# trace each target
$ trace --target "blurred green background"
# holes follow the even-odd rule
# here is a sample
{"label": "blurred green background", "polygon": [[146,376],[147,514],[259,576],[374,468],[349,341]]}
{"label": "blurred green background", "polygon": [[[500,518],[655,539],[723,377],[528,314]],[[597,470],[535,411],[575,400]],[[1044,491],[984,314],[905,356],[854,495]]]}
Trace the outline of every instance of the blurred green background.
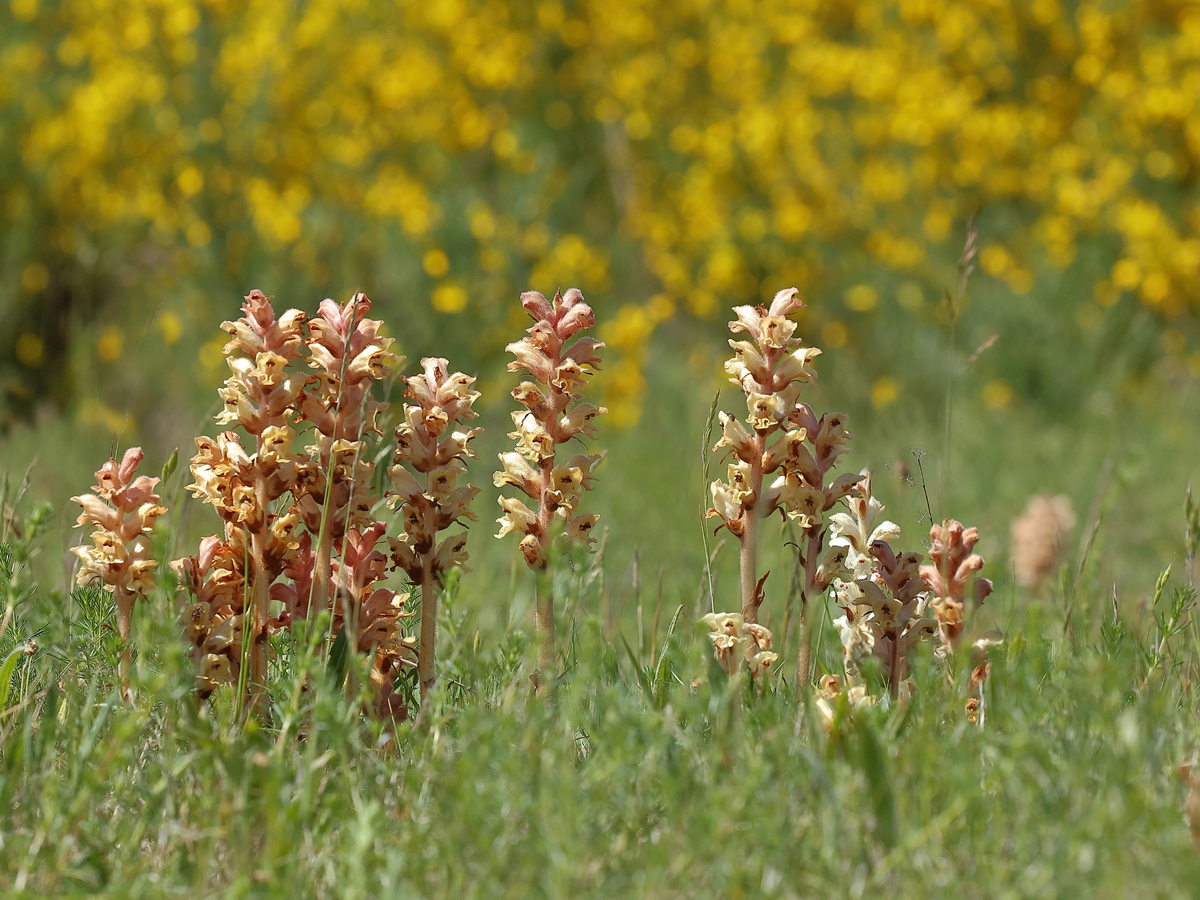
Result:
{"label": "blurred green background", "polygon": [[[1187,2],[1071,2],[588,0],[577,2],[373,2],[5,0],[0,14],[0,468],[55,504],[62,544],[41,559],[42,578],[66,584],[59,551],[77,539],[69,503],[112,449],[143,444],[152,470],[199,433],[214,433],[223,321],[252,287],[311,313],[321,298],[365,290],[410,362],[435,354],[478,376],[485,433],[471,480],[483,486],[465,594],[495,627],[522,609],[529,590],[514,544],[492,541],[494,452],[504,448],[513,378],[504,371],[503,347],[525,327],[518,292],[579,286],[594,306],[609,358],[596,389],[611,410],[599,442],[610,449],[592,505],[607,526],[610,615],[633,609],[639,583],[646,603],[695,603],[703,569],[701,441],[725,353],[727,309],[796,284],[808,300],[800,332],[823,351],[810,403],[849,412],[855,439],[848,466],[876,469],[876,490],[914,548],[926,537],[924,493],[902,477],[920,450],[933,513],[978,525],[1000,605],[1050,598],[1053,587],[1018,588],[1009,577],[1008,524],[1034,494],[1067,494],[1080,520],[1066,543],[1071,564],[1101,515],[1089,566],[1099,584],[1136,598],[1182,549],[1182,495],[1194,472],[1200,367],[1200,246],[1196,175],[1200,152],[1200,9]],[[977,215],[981,249],[965,312],[952,335],[943,307],[970,215]],[[767,549],[768,591],[782,592],[790,562],[783,532]],[[733,600],[735,554],[717,558],[718,603]],[[193,538],[218,524],[199,508],[182,511]],[[743,407],[727,388],[721,406],[740,414]]]}

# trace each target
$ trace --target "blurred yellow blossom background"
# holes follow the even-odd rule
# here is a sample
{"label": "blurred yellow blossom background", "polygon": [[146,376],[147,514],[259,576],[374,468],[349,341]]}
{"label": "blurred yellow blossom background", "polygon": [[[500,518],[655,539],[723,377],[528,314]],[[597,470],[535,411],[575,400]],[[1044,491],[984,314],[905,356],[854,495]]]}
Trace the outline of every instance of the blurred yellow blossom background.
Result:
{"label": "blurred yellow blossom background", "polygon": [[[806,329],[831,349],[868,332],[885,309],[935,317],[940,289],[951,280],[967,216],[981,214],[980,272],[1020,298],[1067,271],[1084,287],[1068,300],[1050,288],[1044,298],[1086,329],[1119,302],[1143,305],[1173,329],[1162,351],[1200,371],[1191,338],[1200,301],[1200,214],[1195,187],[1200,148],[1200,4],[1167,0],[1084,2],[981,0],[579,0],[575,2],[284,0],[0,0],[0,382],[6,424],[49,400],[61,407],[74,402],[92,366],[189,354],[196,366],[184,377],[210,381],[220,373],[213,328],[252,286],[307,308],[320,295],[363,289],[376,299],[400,342],[491,360],[512,336],[517,292],[579,285],[594,303],[612,358],[602,382],[615,425],[637,422],[645,395],[647,346],[666,320],[719,321],[730,303],[755,301],[793,283],[815,300]],[[884,410],[904,394],[905,378],[879,369],[867,384],[872,406]],[[994,379],[980,400],[994,410],[1014,404],[1014,387]]]}

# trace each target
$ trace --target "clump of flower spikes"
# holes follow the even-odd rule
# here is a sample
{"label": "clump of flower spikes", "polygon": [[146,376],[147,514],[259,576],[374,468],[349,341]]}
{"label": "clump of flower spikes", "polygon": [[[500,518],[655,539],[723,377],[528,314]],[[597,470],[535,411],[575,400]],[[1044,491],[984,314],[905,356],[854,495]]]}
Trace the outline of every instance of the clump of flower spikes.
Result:
{"label": "clump of flower spikes", "polygon": [[[551,303],[539,292],[523,292],[520,303],[534,320],[525,338],[506,347],[516,358],[507,365],[510,372],[528,372],[532,380],[521,382],[511,394],[524,408],[512,414],[516,430],[508,435],[517,442],[517,450],[499,454],[503,469],[494,476],[496,487],[515,486],[536,504],[536,511],[517,498],[502,496],[498,499],[504,511],[497,538],[514,531],[524,535],[519,547],[529,567],[539,573],[547,568],[552,526],[556,519],[565,523],[564,538],[587,545],[594,541],[590,534],[599,516],[577,512],[582,493],[594,487],[593,469],[603,454],[578,454],[560,463],[558,449],[578,436],[596,437],[596,417],[608,411],[581,399],[587,377],[599,367],[602,342],[586,335],[567,343],[580,332],[594,326],[594,312],[577,288],[556,294]],[[536,618],[540,641],[539,671],[553,660],[554,627],[552,598],[545,584],[539,587]]]}
{"label": "clump of flower spikes", "polygon": [[371,674],[380,710],[396,715],[401,709],[393,688],[402,666],[413,664],[412,640],[401,635],[400,623],[408,614],[405,595],[375,585],[383,578],[386,555],[375,548],[387,529],[373,514],[379,499],[374,486],[375,465],[367,453],[367,434],[383,435],[377,420],[388,406],[373,397],[373,386],[404,361],[391,350],[395,340],[381,335],[382,321],[367,317],[373,304],[361,291],[340,305],[328,297],[319,304],[317,315],[308,321],[308,366],[316,372],[307,382],[299,407],[299,416],[313,424],[313,444],[306,446],[308,477],[299,486],[293,508],[304,526],[299,557],[285,572],[291,582],[273,586],[271,596],[285,601],[280,623],[293,624],[327,610],[331,613],[330,635],[346,630],[348,645],[372,659]]}
{"label": "clump of flower spikes", "polygon": [[840,500],[855,493],[858,475],[846,475],[827,485],[825,479],[850,441],[844,413],[827,413],[818,419],[810,406],[799,399],[802,385],[817,378],[810,364],[821,350],[803,347],[795,334],[797,324],[786,317],[804,306],[795,287],[778,292],[769,307],[735,306],[736,321],[728,323],[733,334],[747,333],[749,340],[729,340],[735,355],[725,363],[725,370],[746,396],[748,429],[726,411],[718,414],[723,436],[712,450],[730,447],[734,458],[728,467],[728,478],[711,483],[713,505],[707,516],[717,518],[741,542],[741,614],[746,622],[754,623],[764,596],[755,573],[760,521],[777,510],[800,527],[804,546],[800,552],[806,575],[801,592],[801,648],[798,663],[798,684],[807,684],[809,664],[807,617],[808,601],[822,594],[833,575],[820,565],[826,531],[825,514]]}
{"label": "clump of flower spikes", "polygon": [[[255,442],[254,450],[248,454],[235,431],[222,432],[215,440],[205,436],[196,439],[197,451],[191,462],[191,493],[213,507],[224,521],[224,539],[205,543],[197,556],[172,563],[184,584],[193,594],[193,602],[185,618],[199,687],[202,694],[221,682],[244,684],[251,704],[259,703],[266,691],[270,587],[300,544],[296,533],[301,523],[295,512],[275,513],[270,506],[284,494],[296,495],[302,482],[312,476],[303,458],[290,452],[295,433],[291,421],[307,377],[286,369],[302,355],[304,313],[294,308],[277,318],[268,298],[257,289],[246,296],[241,319],[221,323],[231,340],[223,348],[231,373],[220,392],[224,405],[218,424],[239,423]],[[207,590],[208,579],[213,579],[225,589]],[[248,658],[249,672],[241,671],[241,658]],[[239,633],[237,647],[230,643],[232,631]]]}
{"label": "clump of flower spikes", "polygon": [[773,651],[773,636],[770,630],[759,624],[746,622],[739,613],[708,613],[700,621],[709,628],[709,639],[713,646],[716,659],[724,672],[732,678],[744,665],[760,691],[778,659],[778,654]]}
{"label": "clump of flower spikes", "polygon": [[[386,701],[398,661],[405,655],[398,632],[404,599],[375,586],[387,558],[373,549],[385,527],[373,518],[372,463],[362,459],[362,433],[372,427],[381,406],[369,394],[374,381],[388,372],[390,340],[376,337],[380,322],[364,319],[370,301],[358,294],[342,307],[327,299],[304,335],[304,313],[292,309],[277,319],[269,300],[258,290],[245,297],[242,318],[222,326],[232,337],[225,350],[232,373],[221,392],[226,407],[218,422],[238,422],[257,441],[254,453],[246,453],[235,431],[197,439],[198,452],[192,461],[193,494],[213,506],[225,521],[224,537],[205,538],[198,555],[172,563],[192,597],[186,619],[201,694],[209,693],[220,683],[244,684],[250,704],[258,704],[265,690],[269,630],[297,622],[322,609],[331,612],[333,629],[349,628],[350,644],[365,653],[375,648],[373,675]],[[314,422],[316,442],[301,454],[291,452],[299,416]],[[306,346],[317,377],[286,371],[288,365],[302,358]],[[284,496],[292,501],[284,512],[271,508]],[[283,602],[281,615],[270,617],[271,601]],[[331,559],[335,550],[343,555],[340,563]],[[274,583],[284,573],[291,581]]]}
{"label": "clump of flower spikes", "polygon": [[82,563],[75,580],[81,587],[100,582],[111,588],[117,612],[119,634],[123,644],[121,667],[122,682],[127,684],[131,653],[129,645],[133,605],[138,597],[147,597],[153,587],[153,575],[158,563],[153,558],[150,538],[156,520],[167,512],[154,488],[160,479],[134,475],[145,454],[139,446],[126,451],[120,463],[111,458],[95,473],[96,484],[91,492],[70,498],[82,507],[76,526],[95,525],[91,546],[84,545],[71,548]]}
{"label": "clump of flower spikes", "polygon": [[465,567],[467,531],[461,531],[437,543],[437,533],[464,519],[476,519],[469,506],[480,488],[458,482],[466,467],[465,458],[478,458],[469,444],[483,429],[462,427],[462,423],[478,416],[471,407],[480,395],[470,387],[476,379],[459,372],[450,373],[445,358],[423,358],[421,374],[407,378],[405,395],[415,401],[404,405],[403,420],[395,431],[397,446],[389,473],[391,502],[401,508],[404,532],[401,538],[390,540],[394,567],[405,571],[412,583],[421,585],[421,635],[418,660],[418,674],[423,698],[435,681],[437,592],[451,568]]}
{"label": "clump of flower spikes", "polygon": [[324,299],[308,327],[308,366],[317,373],[308,380],[298,408],[301,417],[314,425],[314,444],[306,447],[308,477],[298,487],[295,509],[315,542],[313,603],[319,610],[329,603],[332,551],[351,527],[365,534],[375,523],[372,511],[376,499],[372,485],[375,464],[364,456],[366,433],[382,434],[376,418],[388,407],[371,396],[374,383],[389,375],[392,366],[404,362],[390,351],[395,340],[378,335],[383,322],[366,317],[373,304],[363,293],[357,293],[341,307],[332,299]]}
{"label": "clump of flower spikes", "polygon": [[846,675],[851,687],[861,683],[861,661],[870,655],[878,659],[891,696],[895,699],[910,690],[907,678],[909,654],[918,641],[937,635],[937,621],[924,615],[929,598],[927,586],[918,568],[923,555],[910,552],[896,553],[889,542],[899,536],[899,527],[889,520],[881,521],[884,505],[873,496],[870,471],[862,471],[858,497],[848,498],[849,513],[838,512],[831,515],[831,546],[836,555],[828,556],[825,565],[836,565],[840,560],[844,568],[833,582],[835,598],[845,615],[835,620],[843,646]]}

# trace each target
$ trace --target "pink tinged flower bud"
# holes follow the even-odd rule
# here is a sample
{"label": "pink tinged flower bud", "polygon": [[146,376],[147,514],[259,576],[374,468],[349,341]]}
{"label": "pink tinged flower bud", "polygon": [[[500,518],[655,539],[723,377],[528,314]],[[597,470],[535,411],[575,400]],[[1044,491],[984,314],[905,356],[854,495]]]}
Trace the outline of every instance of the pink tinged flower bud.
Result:
{"label": "pink tinged flower bud", "polygon": [[551,363],[543,351],[539,349],[528,339],[523,340],[506,345],[506,351],[512,354],[516,359],[508,363],[507,369],[511,372],[517,372],[526,371],[542,384],[548,384],[550,380],[552,369]]}
{"label": "pink tinged flower bud", "polygon": [[799,290],[793,287],[781,290],[774,297],[768,311],[768,315],[775,317],[780,317],[788,315],[804,306]]}
{"label": "pink tinged flower bud", "polygon": [[556,296],[555,304],[557,315],[555,322],[555,330],[561,340],[566,340],[580,330],[585,330],[593,327],[595,323],[593,310],[585,301],[581,292],[575,288],[567,290],[565,295]]}
{"label": "pink tinged flower bud", "polygon": [[547,561],[545,550],[539,537],[533,534],[529,534],[519,542],[519,548],[528,566],[533,569],[542,569],[546,567]]}
{"label": "pink tinged flower bud", "polygon": [[554,315],[553,307],[540,292],[534,291],[521,293],[520,298],[521,305],[530,315],[534,320],[551,320]]}
{"label": "pink tinged flower bud", "polygon": [[125,485],[129,484],[134,474],[137,467],[144,458],[144,453],[141,447],[131,447],[124,453],[118,469],[118,478],[121,485]]}

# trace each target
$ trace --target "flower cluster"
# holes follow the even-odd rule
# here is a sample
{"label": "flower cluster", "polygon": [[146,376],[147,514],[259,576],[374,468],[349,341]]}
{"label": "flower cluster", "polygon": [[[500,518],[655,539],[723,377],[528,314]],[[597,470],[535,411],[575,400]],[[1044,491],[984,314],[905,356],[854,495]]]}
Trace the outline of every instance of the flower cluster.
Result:
{"label": "flower cluster", "polygon": [[[411,653],[398,627],[405,614],[403,598],[378,585],[388,558],[375,548],[386,527],[374,518],[373,462],[365,458],[364,434],[379,430],[375,420],[383,407],[372,395],[373,384],[390,372],[392,339],[379,336],[380,321],[365,318],[371,302],[359,293],[341,306],[326,299],[311,322],[297,309],[277,317],[269,299],[257,290],[246,296],[241,319],[222,324],[231,337],[225,349],[231,374],[220,393],[225,405],[218,422],[239,424],[255,442],[252,450],[243,447],[237,431],[197,439],[190,489],[224,519],[224,535],[204,539],[197,554],[173,563],[190,598],[184,620],[193,651],[199,690],[205,695],[222,683],[240,684],[250,705],[263,715],[270,632],[327,611],[333,635],[345,629],[349,645],[372,658],[372,675],[385,707],[396,707],[391,698],[399,667]],[[310,421],[313,444],[296,453],[297,425]],[[316,374],[311,377],[293,365],[305,359]],[[271,616],[272,602],[281,604],[277,615]]]}
{"label": "flower cluster", "polygon": [[844,551],[844,572],[833,583],[836,600],[845,614],[835,621],[843,645],[845,670],[852,685],[859,683],[861,661],[869,655],[878,659],[891,696],[898,697],[907,690],[908,657],[913,646],[923,638],[931,638],[937,634],[937,621],[924,615],[929,598],[928,590],[919,570],[922,555],[909,552],[897,554],[889,542],[899,536],[899,529],[892,521],[880,521],[884,506],[873,496],[870,473],[864,470],[859,483],[860,495],[849,500],[850,513],[836,513],[831,516],[832,549]]}
{"label": "flower cluster", "polygon": [[965,528],[957,520],[947,519],[940,525],[932,525],[930,532],[931,543],[930,552],[931,563],[920,567],[920,574],[932,592],[931,606],[936,617],[942,646],[939,650],[944,654],[954,653],[959,647],[965,626],[965,605],[968,588],[973,584],[975,601],[980,604],[992,591],[992,582],[988,579],[976,576],[984,564],[983,558],[971,551],[980,538],[976,528]]}
{"label": "flower cluster", "polygon": [[[528,566],[536,572],[545,572],[554,521],[564,522],[563,534],[567,541],[589,545],[598,515],[577,512],[583,492],[594,488],[593,469],[603,455],[577,454],[560,463],[558,449],[578,437],[596,437],[596,418],[608,410],[582,400],[584,387],[601,362],[598,352],[605,344],[594,338],[577,334],[594,326],[594,313],[578,288],[556,293],[551,303],[540,292],[524,292],[520,303],[534,321],[525,338],[505,348],[516,358],[507,365],[510,372],[526,372],[532,380],[522,381],[511,393],[523,408],[511,413],[516,430],[508,435],[517,442],[517,450],[500,454],[502,470],[493,477],[497,487],[514,486],[536,503],[536,511],[519,499],[503,496],[498,499],[505,513],[498,520],[500,538],[514,531],[524,535],[519,545]],[[537,619],[540,642],[539,671],[552,661],[554,637],[553,601],[546,584],[541,586],[538,599]]]}
{"label": "flower cluster", "polygon": [[[756,622],[763,595],[755,572],[759,521],[778,510],[800,528],[805,544],[801,552],[806,572],[800,621],[806,625],[805,611],[809,599],[819,596],[828,584],[829,573],[818,568],[827,528],[826,515],[841,499],[857,494],[858,475],[845,475],[828,484],[825,479],[850,442],[844,413],[827,413],[818,419],[811,407],[800,399],[801,386],[817,378],[810,364],[821,350],[803,347],[795,334],[797,324],[786,317],[803,307],[796,288],[778,291],[769,307],[735,306],[736,321],[728,323],[733,334],[747,333],[749,340],[729,340],[735,355],[725,363],[725,370],[746,397],[748,429],[727,412],[719,415],[723,435],[712,450],[730,447],[733,457],[726,480],[711,484],[713,507],[707,512],[737,537],[741,545],[741,613],[746,622]],[[808,682],[807,632],[802,629],[801,678]]]}
{"label": "flower cluster", "polygon": [[770,630],[756,623],[746,622],[740,614],[710,613],[702,618],[701,622],[709,628],[709,639],[713,646],[716,658],[723,671],[732,676],[744,666],[761,690],[774,665],[778,660],[778,654],[773,651],[773,636]]}
{"label": "flower cluster", "polygon": [[499,520],[499,538],[514,530],[525,535],[519,544],[528,565],[534,569],[545,569],[552,522],[556,518],[565,522],[565,536],[570,540],[588,543],[598,516],[576,513],[583,492],[593,488],[592,470],[601,455],[575,455],[564,463],[556,463],[559,448],[579,436],[596,437],[596,418],[608,410],[581,400],[587,377],[599,367],[598,351],[605,344],[594,338],[581,336],[568,346],[567,342],[579,332],[594,327],[594,312],[577,288],[555,294],[552,304],[539,292],[522,293],[521,304],[534,320],[529,336],[505,348],[516,358],[507,365],[510,372],[527,372],[534,381],[521,381],[512,396],[525,408],[511,413],[516,430],[508,435],[517,442],[517,451],[500,454],[503,470],[493,478],[498,487],[515,486],[538,504],[536,513],[520,500],[504,497],[499,500],[506,513]]}
{"label": "flower cluster", "polygon": [[467,531],[461,531],[437,543],[438,533],[465,519],[476,519],[469,506],[480,488],[458,482],[466,470],[466,458],[478,458],[469,444],[483,429],[465,427],[463,423],[478,416],[471,407],[480,395],[470,388],[476,379],[460,372],[450,373],[445,358],[423,358],[421,374],[407,378],[405,396],[415,401],[404,405],[403,420],[394,431],[397,444],[389,474],[391,503],[401,508],[404,534],[391,542],[393,564],[421,587],[421,638],[419,646],[418,673],[423,697],[434,684],[437,592],[451,568],[465,566]]}
{"label": "flower cluster", "polygon": [[96,484],[92,492],[70,498],[82,507],[76,526],[95,525],[91,544],[71,548],[82,563],[75,580],[81,585],[103,583],[111,588],[118,614],[118,630],[124,646],[122,661],[122,679],[127,680],[130,661],[129,641],[133,605],[138,596],[147,597],[153,587],[153,577],[157,564],[153,558],[150,537],[156,520],[166,512],[154,490],[160,479],[134,475],[145,454],[139,446],[126,451],[120,463],[111,458],[95,473]]}
{"label": "flower cluster", "polygon": [[222,684],[238,684],[242,676],[242,665],[246,649],[246,573],[248,557],[243,541],[244,531],[230,531],[233,540],[223,540],[215,534],[202,539],[196,555],[175,560],[171,564],[190,600],[183,614],[184,633],[190,645],[196,675],[197,693],[203,700]]}
{"label": "flower cluster", "polygon": [[[293,494],[308,471],[303,458],[292,454],[293,415],[308,378],[288,369],[302,354],[304,314],[294,308],[277,318],[268,298],[256,289],[244,298],[242,318],[221,323],[230,338],[224,349],[231,374],[219,392],[225,406],[217,418],[219,424],[239,423],[255,443],[248,453],[236,432],[224,431],[216,440],[203,436],[196,439],[197,452],[191,461],[192,494],[214,508],[225,522],[224,542],[244,558],[237,568],[245,582],[242,600],[227,615],[205,616],[194,606],[187,620],[193,642],[198,682],[202,686],[238,678],[246,685],[251,705],[264,701],[267,675],[270,586],[281,573],[289,555],[299,548],[297,532],[300,522],[294,512],[278,513],[271,506],[286,494]],[[204,629],[227,629],[235,619],[240,623],[249,671],[243,676],[239,666],[225,667],[206,649],[216,639]],[[195,578],[202,578],[208,569],[196,557]],[[178,568],[192,573],[191,567],[182,563]]]}
{"label": "flower cluster", "polygon": [[294,509],[314,541],[315,549],[311,604],[318,610],[327,608],[332,596],[332,559],[334,551],[349,529],[358,528],[361,535],[376,525],[372,511],[377,498],[372,484],[375,466],[365,455],[367,432],[382,434],[376,418],[387,407],[372,396],[373,383],[389,375],[392,366],[403,362],[389,351],[395,340],[378,335],[383,322],[365,317],[373,304],[359,292],[341,306],[329,298],[322,301],[307,330],[308,365],[317,374],[307,381],[299,408],[299,417],[314,424],[314,444],[306,447],[305,479],[296,485]]}

